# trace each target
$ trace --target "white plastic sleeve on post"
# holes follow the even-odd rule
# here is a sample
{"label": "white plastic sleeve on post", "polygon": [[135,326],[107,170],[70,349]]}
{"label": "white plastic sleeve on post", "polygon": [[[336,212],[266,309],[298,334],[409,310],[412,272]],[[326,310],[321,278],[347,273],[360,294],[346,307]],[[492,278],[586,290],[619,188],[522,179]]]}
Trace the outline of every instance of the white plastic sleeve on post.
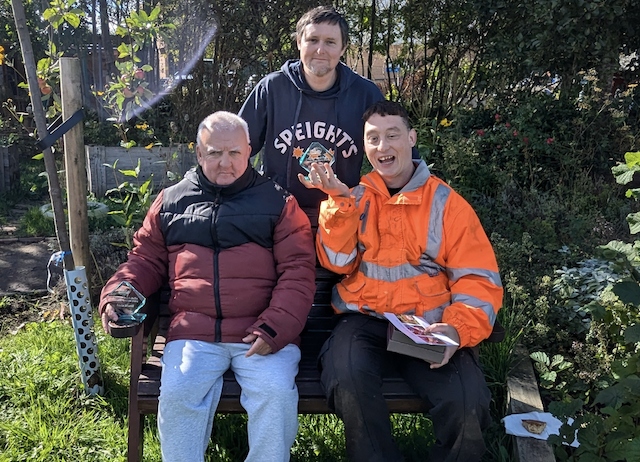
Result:
{"label": "white plastic sleeve on post", "polygon": [[76,345],[83,382],[86,392],[91,395],[102,395],[104,391],[103,381],[93,327],[93,317],[88,283],[84,266],[79,266],[74,270],[64,272],[73,326],[76,339]]}

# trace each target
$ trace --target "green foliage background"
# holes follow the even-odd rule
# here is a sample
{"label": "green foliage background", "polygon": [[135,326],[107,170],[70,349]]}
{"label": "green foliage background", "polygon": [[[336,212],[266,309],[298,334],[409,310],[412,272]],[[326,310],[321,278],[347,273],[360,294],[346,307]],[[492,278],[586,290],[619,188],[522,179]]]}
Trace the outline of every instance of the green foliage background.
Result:
{"label": "green foliage background", "polygon": [[[638,230],[637,154],[640,134],[640,94],[638,90],[640,34],[640,8],[633,0],[536,0],[525,3],[513,0],[465,1],[334,1],[351,25],[351,42],[346,59],[366,77],[368,48],[380,54],[390,68],[401,67],[401,74],[387,74],[379,84],[389,98],[401,101],[409,110],[418,135],[420,152],[435,174],[446,180],[475,207],[496,250],[506,291],[501,319],[510,329],[510,341],[483,351],[495,401],[493,412],[497,420],[505,412],[503,396],[508,364],[490,358],[508,358],[516,342],[522,342],[533,354],[546,407],[560,417],[576,418],[553,442],[558,460],[639,460],[638,336],[640,298],[633,295],[637,284],[638,244],[628,232]],[[253,82],[298,54],[291,33],[299,16],[318,1],[241,2],[224,0],[208,4],[203,13],[219,30],[204,54],[209,61],[197,64],[188,80],[160,103],[133,120],[114,125],[99,108],[88,103],[85,130],[86,144],[164,144],[194,141],[198,121],[217,109],[238,110]],[[91,4],[59,0],[50,4],[25,1],[41,76],[57,92],[55,59],[62,53],[86,56],[88,45],[95,41],[88,26]],[[45,385],[41,375],[33,371],[33,380],[11,378],[0,392],[0,406],[9,419],[0,421],[0,447],[29,446],[34,435],[45,439],[41,426],[51,415],[20,415],[28,398],[45,411],[53,406],[33,392]],[[4,85],[0,139],[23,144],[28,157],[37,152],[33,140],[16,120],[26,105],[26,91],[11,96]],[[318,444],[313,426],[337,427],[335,420],[309,420],[294,451],[300,461],[318,454],[340,454],[342,449],[335,439]],[[142,188],[126,184],[119,189],[123,209],[115,211],[123,223],[138,221],[153,189],[151,183]],[[79,400],[76,383],[66,377],[61,386],[70,390],[72,415],[98,421],[108,407],[123,419],[122,404]],[[20,75],[19,53],[9,0],[0,0],[0,44]],[[7,377],[17,377],[18,370],[10,370],[12,358],[39,364],[53,376],[62,377],[60,367],[73,368],[61,362],[53,374],[41,348],[23,354],[0,346],[0,361]],[[33,447],[37,457],[54,455],[53,443],[79,442],[65,431],[70,415],[51,414],[63,424],[50,441]],[[133,9],[133,2],[109,2],[99,0],[113,24]],[[84,13],[81,21],[43,23],[42,12],[49,5],[58,19],[78,9]],[[508,445],[496,438],[487,460],[509,460]],[[41,177],[29,176],[27,189],[32,198],[47,191]],[[396,427],[428,427],[428,422],[399,420]],[[119,385],[126,362],[113,368],[113,386]],[[580,450],[563,445],[579,429]],[[106,353],[118,364],[124,352],[110,345]],[[112,90],[113,101],[121,101],[128,83]],[[157,458],[157,444],[149,437],[145,453]],[[109,430],[105,432],[109,447],[123,445]],[[115,248],[105,242],[91,245],[107,254]],[[112,38],[114,48],[122,47],[128,33]],[[163,7],[177,12],[184,4]],[[61,398],[56,384],[50,394]],[[150,88],[141,78],[134,83]],[[115,268],[116,260],[102,267]],[[230,450],[219,446],[219,455]]]}

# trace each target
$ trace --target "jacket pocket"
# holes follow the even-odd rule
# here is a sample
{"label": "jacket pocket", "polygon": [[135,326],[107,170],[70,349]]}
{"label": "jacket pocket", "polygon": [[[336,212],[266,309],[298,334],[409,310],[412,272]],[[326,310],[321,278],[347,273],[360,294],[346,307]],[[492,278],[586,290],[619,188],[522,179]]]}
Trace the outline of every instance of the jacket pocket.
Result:
{"label": "jacket pocket", "polygon": [[359,310],[363,302],[362,296],[365,283],[365,276],[358,272],[346,277],[342,281],[337,284],[332,297],[332,305],[336,308],[338,312],[347,313],[357,311]]}
{"label": "jacket pocket", "polygon": [[448,285],[448,280],[445,274],[441,274],[435,277],[425,277],[421,278],[415,282],[414,286],[419,298],[417,305],[418,305],[418,312],[420,313],[434,309],[451,303],[451,294]]}

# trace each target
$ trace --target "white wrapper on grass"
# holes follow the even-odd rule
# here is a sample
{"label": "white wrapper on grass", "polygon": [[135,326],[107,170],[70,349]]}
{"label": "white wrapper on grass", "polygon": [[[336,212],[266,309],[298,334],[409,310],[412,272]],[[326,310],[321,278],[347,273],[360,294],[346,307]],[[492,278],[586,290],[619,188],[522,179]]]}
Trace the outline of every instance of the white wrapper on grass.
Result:
{"label": "white wrapper on grass", "polygon": [[[543,440],[547,440],[549,436],[553,434],[558,435],[562,422],[550,413],[546,412],[534,412],[506,415],[502,420],[505,426],[506,433],[511,435],[523,437],[529,437]],[[546,423],[545,429],[539,434],[532,433],[526,430],[522,423],[523,420],[538,420]],[[578,447],[579,443],[576,436],[570,446],[574,447]],[[573,419],[569,418],[569,423],[573,422]]]}

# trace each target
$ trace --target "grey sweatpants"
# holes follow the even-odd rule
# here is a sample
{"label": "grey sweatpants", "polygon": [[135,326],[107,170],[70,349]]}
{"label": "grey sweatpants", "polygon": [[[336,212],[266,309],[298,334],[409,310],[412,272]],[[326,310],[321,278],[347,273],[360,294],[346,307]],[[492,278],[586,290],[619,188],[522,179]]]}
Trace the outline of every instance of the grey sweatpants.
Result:
{"label": "grey sweatpants", "polygon": [[239,343],[213,343],[190,340],[178,340],[167,343],[164,351],[158,414],[158,426],[163,462],[202,462],[210,437],[215,411],[221,395],[224,371],[232,369],[241,388],[241,403],[248,415],[248,428],[249,450],[246,461],[274,462],[289,461],[290,449],[296,437],[298,422],[297,417],[298,391],[295,383],[301,351],[294,345],[289,345],[276,353],[263,356],[255,354],[248,358],[244,357],[250,345]]}

